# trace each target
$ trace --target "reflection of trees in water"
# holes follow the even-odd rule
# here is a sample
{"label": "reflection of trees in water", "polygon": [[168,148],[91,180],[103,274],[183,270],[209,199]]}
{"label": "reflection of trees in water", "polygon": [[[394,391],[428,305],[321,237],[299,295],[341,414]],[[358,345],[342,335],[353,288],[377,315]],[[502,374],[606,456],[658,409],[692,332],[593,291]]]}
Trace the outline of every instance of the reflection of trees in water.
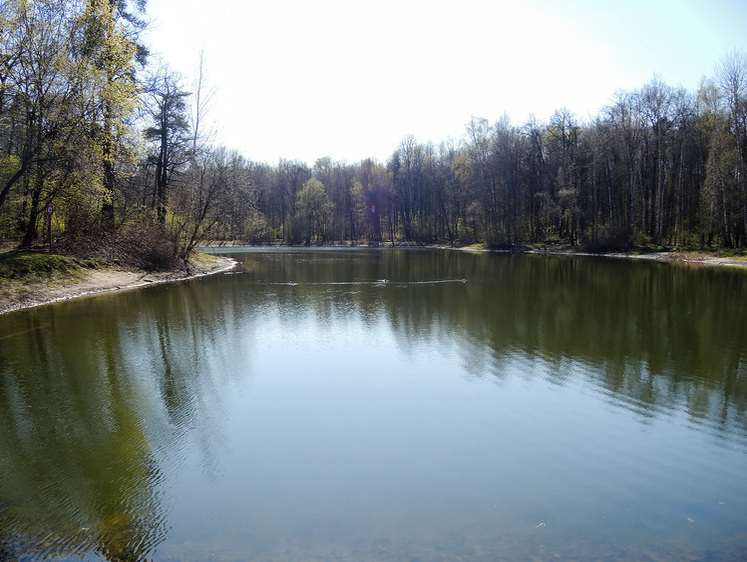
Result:
{"label": "reflection of trees in water", "polygon": [[[18,316],[19,322],[12,327],[19,335],[5,337],[0,353],[0,448],[2,452],[0,484],[0,525],[7,555],[11,557],[29,553],[41,557],[81,555],[92,549],[109,559],[140,559],[161,540],[165,530],[162,510],[153,487],[159,475],[141,419],[133,406],[131,382],[118,371],[119,357],[115,334],[102,318],[93,315],[85,320],[90,326],[81,329],[72,322],[62,326],[55,326],[55,308],[46,308]],[[85,334],[97,334],[94,340]]]}
{"label": "reflection of trees in water", "polygon": [[[595,258],[404,251],[345,251],[316,254],[305,251],[244,256],[248,279],[264,287],[262,294],[298,310],[311,307],[318,318],[326,319],[345,309],[372,321],[384,318],[392,326],[402,347],[416,347],[422,342],[443,341],[446,348],[455,342],[467,371],[476,376],[504,377],[520,370],[551,374],[558,381],[581,371],[602,392],[646,417],[671,409],[685,410],[696,424],[702,419],[718,426],[732,424],[747,430],[747,350],[739,335],[747,333],[747,275],[742,271],[683,268],[667,264]],[[440,279],[467,279],[466,283],[423,283]],[[335,282],[355,280],[355,285],[335,288]]]}
{"label": "reflection of trees in water", "polygon": [[220,416],[220,390],[226,386],[225,374],[248,371],[246,352],[248,332],[245,322],[240,330],[230,302],[202,300],[192,285],[182,284],[153,291],[140,291],[47,307],[4,318],[0,347],[0,559],[31,555],[41,557],[82,555],[94,551],[111,560],[142,559],[166,537],[166,514],[160,500],[161,462],[179,462],[187,441],[193,438],[208,473],[214,472],[214,448],[221,443],[216,416]]}
{"label": "reflection of trees in water", "polygon": [[[143,292],[137,295],[139,315],[134,319],[120,345],[128,350],[126,363],[128,370],[139,372],[149,395],[157,397],[153,423],[159,433],[154,438],[155,445],[166,447],[168,456],[184,454],[186,442],[192,440],[199,449],[205,472],[209,475],[214,471],[215,447],[223,443],[218,420],[222,413],[226,385],[231,384],[230,375],[243,376],[250,372],[250,356],[246,349],[252,347],[253,325],[237,315],[242,306],[224,299],[221,291],[211,292],[189,284],[178,284],[153,293]],[[203,280],[209,285],[213,280]]]}

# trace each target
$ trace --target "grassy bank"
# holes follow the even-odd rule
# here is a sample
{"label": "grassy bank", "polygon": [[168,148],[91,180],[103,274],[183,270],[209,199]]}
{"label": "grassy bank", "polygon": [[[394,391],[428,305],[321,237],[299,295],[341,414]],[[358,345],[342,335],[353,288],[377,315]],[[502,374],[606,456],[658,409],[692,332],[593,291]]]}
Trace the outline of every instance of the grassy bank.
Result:
{"label": "grassy bank", "polygon": [[84,258],[67,255],[28,251],[0,252],[0,314],[16,310],[98,293],[182,280],[223,271],[232,268],[235,263],[228,258],[203,254],[193,254],[188,263],[181,262],[179,267],[155,270],[142,268],[135,264],[126,264],[94,258]]}
{"label": "grassy bank", "polygon": [[7,290],[11,287],[18,284],[54,284],[64,282],[69,282],[84,278],[87,272],[103,267],[103,264],[94,260],[85,260],[69,256],[28,251],[12,251],[0,253],[0,290]]}

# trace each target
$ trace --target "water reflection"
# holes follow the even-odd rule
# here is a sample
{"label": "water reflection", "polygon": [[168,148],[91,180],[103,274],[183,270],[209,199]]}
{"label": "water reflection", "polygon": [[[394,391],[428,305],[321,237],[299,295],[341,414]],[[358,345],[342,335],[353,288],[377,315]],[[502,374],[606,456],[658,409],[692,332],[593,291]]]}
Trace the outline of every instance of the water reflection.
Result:
{"label": "water reflection", "polygon": [[132,381],[121,368],[121,349],[108,319],[94,314],[85,317],[85,328],[79,331],[68,324],[64,330],[56,322],[56,308],[52,307],[35,313],[14,315],[5,322],[0,357],[0,507],[1,557],[11,559],[19,555],[45,557],[81,555],[92,549],[109,559],[139,559],[161,540],[165,532],[164,517],[154,486],[161,477],[142,418],[133,398]]}
{"label": "water reflection", "polygon": [[92,552],[111,560],[143,559],[162,541],[168,528],[162,497],[163,472],[180,464],[185,442],[195,442],[200,449],[205,474],[215,472],[215,449],[221,446],[221,393],[225,388],[225,377],[242,365],[233,359],[229,370],[226,362],[245,344],[251,328],[231,329],[231,307],[206,312],[198,293],[184,284],[149,293],[139,291],[65,303],[9,315],[1,320],[0,344],[0,559],[32,555],[39,558],[79,556]]}
{"label": "water reflection", "polygon": [[[738,338],[747,332],[747,276],[744,271],[690,270],[665,265],[612,260],[421,251],[282,251],[235,254],[242,264],[241,273],[70,302],[0,317],[0,559],[21,556],[44,557],[101,556],[110,559],[140,559],[154,555],[170,531],[173,501],[170,485],[196,449],[203,477],[218,481],[230,448],[228,403],[255,375],[253,362],[267,332],[278,329],[290,339],[303,340],[310,324],[320,345],[335,346],[323,339],[324,333],[362,333],[364,340],[386,326],[403,355],[456,354],[467,379],[508,385],[517,377],[546,380],[549,386],[587,386],[601,401],[633,414],[641,425],[661,417],[685,415],[690,425],[722,440],[726,447],[744,450],[747,439],[747,344]],[[338,361],[322,351],[321,364]]]}
{"label": "water reflection", "polygon": [[[616,402],[625,402],[645,415],[684,407],[693,420],[707,420],[719,427],[738,427],[747,432],[747,347],[739,335],[747,333],[747,272],[704,268],[695,270],[664,264],[609,259],[538,256],[481,255],[426,251],[342,252],[329,259],[299,249],[271,254],[262,253],[241,255],[246,274],[233,280],[233,300],[238,306],[250,293],[253,302],[276,303],[290,311],[310,307],[319,319],[341,318],[339,310],[374,321],[384,316],[403,347],[417,346],[419,341],[458,341],[466,370],[476,376],[501,378],[511,371],[505,365],[524,358],[541,359],[555,380],[561,382],[570,361],[593,366],[584,370],[592,383]],[[353,289],[336,285],[343,280],[353,280]]]}

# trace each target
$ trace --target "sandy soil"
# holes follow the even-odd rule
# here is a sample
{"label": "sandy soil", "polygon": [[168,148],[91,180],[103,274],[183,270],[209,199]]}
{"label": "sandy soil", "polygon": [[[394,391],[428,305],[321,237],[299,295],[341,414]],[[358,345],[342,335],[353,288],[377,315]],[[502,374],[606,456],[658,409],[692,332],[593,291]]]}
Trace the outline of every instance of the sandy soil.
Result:
{"label": "sandy soil", "polygon": [[610,257],[614,257],[636,259],[644,259],[667,262],[677,264],[692,266],[729,267],[747,268],[747,259],[743,259],[723,257],[717,257],[697,252],[655,252],[657,253],[642,254],[638,255],[632,254],[618,253],[605,254]]}
{"label": "sandy soil", "polygon": [[213,256],[210,260],[191,265],[188,270],[160,273],[148,273],[125,270],[108,269],[104,270],[93,270],[81,279],[72,278],[52,284],[35,284],[18,286],[0,295],[0,314],[16,310],[104,292],[136,288],[157,283],[165,283],[228,271],[236,265],[235,261],[225,257]]}
{"label": "sandy soil", "polygon": [[[718,257],[700,252],[654,252],[643,254],[635,254],[622,252],[596,253],[573,252],[562,250],[545,249],[547,250],[529,250],[525,252],[530,254],[557,255],[584,256],[650,260],[688,266],[727,267],[747,268],[747,258],[742,259],[725,257]],[[494,250],[479,248],[466,247],[457,249],[463,251],[470,251],[489,252]],[[453,249],[445,246],[435,246],[440,249]]]}

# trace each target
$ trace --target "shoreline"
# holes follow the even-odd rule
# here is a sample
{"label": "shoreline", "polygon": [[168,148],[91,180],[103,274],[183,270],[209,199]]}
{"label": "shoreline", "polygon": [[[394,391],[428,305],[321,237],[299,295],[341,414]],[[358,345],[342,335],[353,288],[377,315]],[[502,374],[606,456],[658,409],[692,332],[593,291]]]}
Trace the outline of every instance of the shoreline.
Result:
{"label": "shoreline", "polygon": [[182,281],[230,271],[238,264],[234,259],[221,256],[211,256],[210,260],[191,264],[188,269],[163,272],[146,272],[122,269],[105,269],[88,271],[82,279],[69,279],[52,284],[38,283],[11,289],[0,295],[0,315],[57,302],[109,292],[135,289],[151,285]]}
{"label": "shoreline", "polygon": [[[87,273],[83,279],[72,279],[50,284],[39,283],[24,287],[11,289],[4,294],[0,294],[0,315],[20,310],[67,300],[109,292],[135,289],[150,285],[182,281],[230,271],[236,266],[237,262],[231,258],[210,254],[211,260],[191,264],[191,269],[163,272],[147,273],[140,271],[111,269],[93,270]],[[747,259],[720,257],[700,253],[656,252],[645,254],[635,254],[620,252],[613,252],[597,254],[556,250],[528,250],[517,253],[545,255],[577,256],[627,259],[640,259],[693,267],[726,267],[747,268]],[[444,246],[432,246],[433,249],[501,253],[494,250],[467,247],[459,248]],[[219,247],[209,247],[205,249],[221,251]]]}
{"label": "shoreline", "polygon": [[639,259],[692,267],[711,267],[722,268],[726,267],[741,268],[747,268],[747,259],[743,259],[713,256],[696,252],[691,253],[675,252],[655,252],[643,254],[633,254],[621,252],[614,252],[597,254],[591,253],[574,253],[534,251],[528,253],[563,255],[574,255],[588,257],[599,257],[623,259]]}
{"label": "shoreline", "polygon": [[638,259],[694,267],[698,266],[724,268],[724,267],[747,268],[747,259],[720,257],[698,252],[656,252],[636,254],[623,252],[607,252],[601,253],[579,252],[556,250],[527,250],[519,253],[542,255],[575,256],[626,259]]}
{"label": "shoreline", "polygon": [[695,267],[701,266],[722,268],[726,267],[747,268],[747,259],[715,256],[701,252],[681,252],[675,251],[653,252],[636,254],[627,252],[606,252],[598,253],[552,249],[499,250],[477,247],[455,247],[437,245],[423,247],[427,248],[445,250],[497,253],[504,254],[518,254],[541,255],[590,257],[624,259],[640,259],[665,263]]}

